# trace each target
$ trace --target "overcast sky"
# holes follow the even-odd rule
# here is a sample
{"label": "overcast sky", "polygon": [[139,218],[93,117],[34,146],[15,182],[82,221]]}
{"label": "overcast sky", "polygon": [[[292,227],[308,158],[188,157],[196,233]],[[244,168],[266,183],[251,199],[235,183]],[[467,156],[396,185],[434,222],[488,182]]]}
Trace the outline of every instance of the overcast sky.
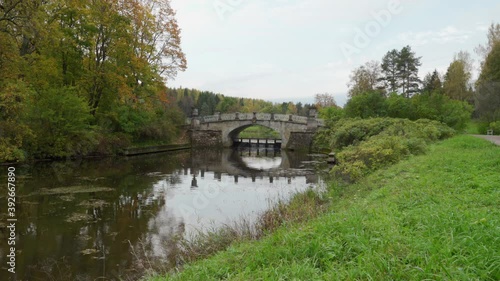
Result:
{"label": "overcast sky", "polygon": [[488,25],[500,22],[500,0],[444,0],[360,0],[356,1],[324,0],[172,0],[172,6],[177,12],[177,19],[182,31],[182,47],[188,59],[188,69],[169,82],[169,86],[179,86],[211,91],[230,96],[276,100],[312,100],[315,94],[328,92],[334,95],[337,102],[342,105],[346,102],[347,85],[352,69],[370,60],[380,60],[387,51],[410,45],[417,56],[422,56],[419,76],[423,76],[434,69],[444,73],[456,53],[461,50],[469,51],[478,62],[474,49],[478,44],[485,44]]}

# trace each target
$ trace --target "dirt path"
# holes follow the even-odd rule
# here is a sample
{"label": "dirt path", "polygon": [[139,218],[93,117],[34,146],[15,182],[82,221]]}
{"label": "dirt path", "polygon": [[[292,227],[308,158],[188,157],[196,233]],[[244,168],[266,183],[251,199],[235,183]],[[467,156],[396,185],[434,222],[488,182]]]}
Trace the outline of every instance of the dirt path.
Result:
{"label": "dirt path", "polygon": [[472,135],[474,136],[488,140],[500,146],[500,136],[486,135]]}

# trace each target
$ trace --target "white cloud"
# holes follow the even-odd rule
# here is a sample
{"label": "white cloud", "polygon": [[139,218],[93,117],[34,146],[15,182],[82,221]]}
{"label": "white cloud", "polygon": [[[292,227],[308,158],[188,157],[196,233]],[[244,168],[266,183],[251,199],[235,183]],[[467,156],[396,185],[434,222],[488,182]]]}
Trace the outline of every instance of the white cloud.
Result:
{"label": "white cloud", "polygon": [[448,26],[439,30],[431,31],[409,32],[405,32],[398,35],[397,41],[402,42],[406,45],[416,46],[420,46],[430,44],[465,43],[470,37],[473,31],[465,30],[461,30],[453,26]]}

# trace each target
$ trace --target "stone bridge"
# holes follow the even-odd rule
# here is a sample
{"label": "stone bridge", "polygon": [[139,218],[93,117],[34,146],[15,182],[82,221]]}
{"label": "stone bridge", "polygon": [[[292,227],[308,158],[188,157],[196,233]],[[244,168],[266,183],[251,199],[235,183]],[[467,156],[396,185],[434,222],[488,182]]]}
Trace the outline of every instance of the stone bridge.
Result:
{"label": "stone bridge", "polygon": [[210,116],[199,117],[195,116],[185,122],[190,125],[191,139],[193,147],[231,147],[233,144],[233,140],[237,138],[240,132],[251,126],[258,125],[270,128],[279,133],[281,137],[281,146],[283,149],[296,150],[305,150],[310,148],[314,135],[318,128],[324,126],[324,121],[316,118],[316,112],[311,112],[309,117],[293,115],[276,114],[268,113],[242,113],[218,114]]}

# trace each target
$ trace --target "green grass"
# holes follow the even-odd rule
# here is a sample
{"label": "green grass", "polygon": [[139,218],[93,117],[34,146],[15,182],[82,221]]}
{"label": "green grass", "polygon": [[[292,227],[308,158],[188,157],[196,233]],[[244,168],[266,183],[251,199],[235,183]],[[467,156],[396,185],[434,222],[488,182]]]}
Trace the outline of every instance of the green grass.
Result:
{"label": "green grass", "polygon": [[377,171],[355,184],[349,185],[331,183],[327,195],[331,201],[327,213],[308,221],[286,223],[259,241],[239,242],[210,258],[187,264],[181,272],[165,276],[148,277],[150,281],[165,280],[500,280],[500,148],[486,141],[469,136],[459,136],[431,146],[426,155],[414,156],[391,167]]}

